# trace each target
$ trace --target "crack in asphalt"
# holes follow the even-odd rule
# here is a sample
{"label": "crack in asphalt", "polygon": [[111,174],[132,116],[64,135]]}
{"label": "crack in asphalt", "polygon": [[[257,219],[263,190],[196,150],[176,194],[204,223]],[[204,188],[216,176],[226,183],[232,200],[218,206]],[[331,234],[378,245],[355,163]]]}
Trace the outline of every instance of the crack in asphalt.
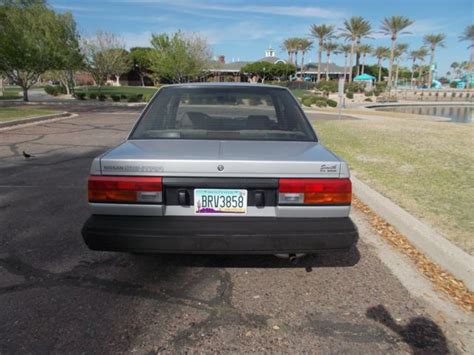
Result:
{"label": "crack in asphalt", "polygon": [[85,273],[77,272],[83,267],[79,265],[70,271],[58,273],[53,273],[43,269],[36,268],[26,263],[15,257],[10,256],[5,258],[0,258],[0,265],[9,272],[18,276],[22,276],[27,282],[0,288],[0,295],[26,290],[32,288],[48,288],[58,286],[66,286],[86,288],[91,288],[105,292],[112,293],[119,296],[131,296],[179,305],[184,305],[205,311],[209,308],[204,306],[207,301],[175,294],[174,292],[161,290],[161,292],[152,291],[148,290],[142,285],[132,283],[123,281],[102,279]]}
{"label": "crack in asphalt", "polygon": [[[114,266],[117,262],[116,257],[94,262],[81,262],[70,271],[55,273],[34,267],[13,256],[8,256],[0,259],[0,266],[10,273],[24,278],[25,282],[0,288],[0,295],[28,290],[33,288],[74,287],[96,290],[109,293],[122,297],[137,297],[179,306],[186,306],[205,312],[209,315],[203,320],[197,323],[191,323],[189,327],[176,333],[168,343],[175,351],[179,352],[186,347],[194,345],[204,334],[208,334],[217,327],[231,325],[241,325],[247,328],[258,328],[265,327],[270,317],[241,312],[232,305],[233,284],[230,273],[225,270],[214,269],[211,273],[203,271],[198,277],[194,277],[190,283],[183,285],[180,292],[162,289],[158,291],[149,289],[144,285],[116,280],[108,280],[96,277],[84,272],[85,270],[92,271],[103,266]],[[218,281],[219,285],[215,297],[209,300],[186,296],[186,290],[202,283],[204,278]]]}

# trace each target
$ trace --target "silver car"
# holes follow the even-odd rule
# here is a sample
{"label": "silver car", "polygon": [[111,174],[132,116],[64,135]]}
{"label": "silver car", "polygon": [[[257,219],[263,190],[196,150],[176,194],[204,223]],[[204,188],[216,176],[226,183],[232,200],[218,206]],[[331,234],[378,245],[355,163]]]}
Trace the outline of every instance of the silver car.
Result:
{"label": "silver car", "polygon": [[351,204],[351,184],[348,166],[345,162],[318,142],[318,138],[298,102],[285,87],[250,84],[202,84],[169,85],[160,89],[142,113],[126,141],[93,160],[88,183],[88,194],[91,216],[84,225],[82,232],[86,244],[93,250],[174,253],[225,253],[284,254],[289,255],[314,252],[327,249],[349,249],[357,240],[357,231],[349,216]]}

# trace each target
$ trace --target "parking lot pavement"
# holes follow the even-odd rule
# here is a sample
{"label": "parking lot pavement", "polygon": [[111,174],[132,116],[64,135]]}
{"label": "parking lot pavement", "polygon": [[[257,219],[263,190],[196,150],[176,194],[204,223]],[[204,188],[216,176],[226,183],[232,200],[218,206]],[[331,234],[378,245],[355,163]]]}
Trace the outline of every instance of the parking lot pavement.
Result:
{"label": "parking lot pavement", "polygon": [[[295,264],[272,256],[180,256],[138,255],[89,251],[82,242],[80,228],[88,216],[86,205],[86,179],[91,158],[124,138],[137,116],[138,109],[117,110],[98,109],[94,112],[80,112],[78,117],[0,132],[0,353],[36,352],[77,353],[81,352],[110,353],[135,351],[139,353],[200,351],[209,352],[250,352],[389,353],[410,352],[443,353],[455,350],[439,326],[381,262],[372,247],[362,241],[349,253],[319,254],[303,258]],[[29,159],[22,158],[23,150],[34,156]]]}

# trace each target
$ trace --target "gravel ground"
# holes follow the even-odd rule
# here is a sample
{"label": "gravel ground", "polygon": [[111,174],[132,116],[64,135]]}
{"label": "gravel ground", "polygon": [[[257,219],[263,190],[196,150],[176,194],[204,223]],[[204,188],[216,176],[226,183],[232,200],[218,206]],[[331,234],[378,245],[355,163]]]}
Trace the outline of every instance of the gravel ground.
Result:
{"label": "gravel ground", "polygon": [[[348,253],[324,253],[303,258],[294,264],[271,256],[223,256],[137,255],[88,251],[82,241],[79,230],[87,217],[85,181],[92,158],[124,138],[137,116],[137,109],[105,108],[83,109],[76,118],[0,131],[0,303],[0,353],[110,353],[201,352],[224,353],[230,352],[339,353],[440,353],[457,352],[455,344],[447,338],[440,325],[427,313],[425,305],[411,294],[380,260],[373,246],[366,243],[362,235],[357,247]],[[353,216],[361,231],[367,229],[366,223],[359,213]],[[34,154],[33,158],[26,160],[21,155],[22,151]]]}

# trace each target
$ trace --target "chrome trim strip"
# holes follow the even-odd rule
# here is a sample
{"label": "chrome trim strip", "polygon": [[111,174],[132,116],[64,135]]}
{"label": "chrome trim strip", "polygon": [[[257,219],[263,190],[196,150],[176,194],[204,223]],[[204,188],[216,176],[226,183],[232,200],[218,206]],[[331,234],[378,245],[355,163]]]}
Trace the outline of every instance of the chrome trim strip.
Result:
{"label": "chrome trim strip", "polygon": [[345,217],[349,216],[351,206],[278,206],[277,211],[277,217],[286,218],[334,218]]}
{"label": "chrome trim strip", "polygon": [[[351,206],[282,206],[258,208],[254,206],[248,206],[247,210],[247,214],[237,215],[232,215],[232,217],[240,218],[241,217],[268,217],[291,218],[336,218],[349,216]],[[191,216],[200,217],[203,215],[195,215],[193,206],[173,206],[153,205],[123,204],[89,203],[92,214],[111,215],[148,216]],[[211,217],[230,217],[224,213],[223,215],[208,215]]]}
{"label": "chrome trim strip", "polygon": [[225,214],[216,215],[198,214],[200,215],[194,213],[194,206],[165,206],[164,211],[164,216],[180,216],[211,217],[234,217],[238,218],[243,217],[276,217],[276,207],[270,207],[258,208],[254,206],[247,206],[247,214],[231,214],[233,215]]}

